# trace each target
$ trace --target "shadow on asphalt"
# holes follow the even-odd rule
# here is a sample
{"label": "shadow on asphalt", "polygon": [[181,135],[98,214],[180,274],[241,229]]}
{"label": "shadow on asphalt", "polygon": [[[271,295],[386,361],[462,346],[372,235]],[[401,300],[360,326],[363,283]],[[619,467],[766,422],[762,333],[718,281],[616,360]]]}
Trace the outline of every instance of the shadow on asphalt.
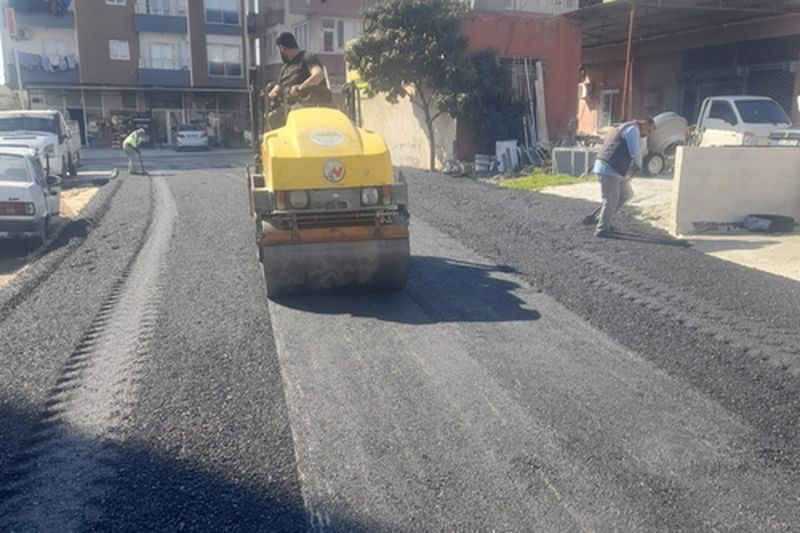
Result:
{"label": "shadow on asphalt", "polygon": [[[241,531],[306,531],[307,517],[298,488],[282,494],[277,482],[268,487],[248,486],[234,479],[227,479],[200,466],[154,450],[137,442],[99,441],[87,438],[56,424],[51,433],[83,449],[95,450],[102,463],[111,467],[117,478],[100,482],[101,511],[105,511],[83,527],[88,531]],[[28,447],[14,457],[3,456],[27,442],[40,442],[35,450],[48,450],[48,442],[66,442],[60,439],[44,440],[28,433],[27,427],[43,426],[41,414],[0,403],[0,449],[3,453],[0,457],[0,529],[9,517],[6,512],[14,509],[15,500],[20,497],[24,506],[26,493],[16,492],[14,480],[26,480],[26,475],[37,463],[37,453]],[[330,520],[341,530],[359,532],[372,530],[371,526],[355,523],[347,517],[333,515]],[[231,469],[231,478],[238,474]]]}
{"label": "shadow on asphalt", "polygon": [[436,257],[413,256],[406,291],[390,292],[351,292],[345,291],[287,296],[279,300],[280,304],[290,308],[321,314],[341,314],[415,325],[435,324],[449,322],[488,322],[535,321],[541,317],[539,312],[526,306],[526,302],[513,292],[523,288],[510,278],[513,268],[459,261]]}

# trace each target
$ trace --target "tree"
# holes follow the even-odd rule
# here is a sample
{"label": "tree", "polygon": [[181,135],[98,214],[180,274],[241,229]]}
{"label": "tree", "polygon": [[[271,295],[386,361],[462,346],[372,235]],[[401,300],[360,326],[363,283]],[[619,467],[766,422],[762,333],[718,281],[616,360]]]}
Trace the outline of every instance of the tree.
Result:
{"label": "tree", "polygon": [[495,141],[506,139],[521,139],[522,131],[522,118],[526,113],[525,103],[516,99],[512,87],[511,70],[500,63],[496,53],[490,50],[484,50],[471,55],[469,59],[468,77],[464,88],[465,94],[458,111],[458,118],[464,119],[474,127],[489,146],[493,146]]}
{"label": "tree", "polygon": [[381,0],[366,12],[364,33],[347,52],[346,59],[350,67],[356,70],[372,90],[385,93],[387,101],[395,103],[402,97],[409,97],[413,105],[419,108],[423,114],[429,142],[431,171],[435,169],[436,155],[434,121],[443,114],[455,115],[463,97],[463,88],[466,74],[464,54],[468,43],[460,28],[461,18],[467,8],[462,0]]}

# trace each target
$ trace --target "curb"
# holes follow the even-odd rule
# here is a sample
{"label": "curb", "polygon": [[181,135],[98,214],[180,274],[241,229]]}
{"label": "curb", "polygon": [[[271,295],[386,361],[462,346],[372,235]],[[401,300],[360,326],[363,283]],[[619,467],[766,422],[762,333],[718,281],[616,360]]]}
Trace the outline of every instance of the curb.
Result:
{"label": "curb", "polygon": [[6,287],[0,288],[0,322],[4,321],[12,309],[18,305],[51,275],[86,239],[90,229],[96,226],[102,221],[122,183],[122,178],[114,178],[102,187],[81,213],[81,218],[68,222],[42,246],[27,256],[28,267],[12,280]]}

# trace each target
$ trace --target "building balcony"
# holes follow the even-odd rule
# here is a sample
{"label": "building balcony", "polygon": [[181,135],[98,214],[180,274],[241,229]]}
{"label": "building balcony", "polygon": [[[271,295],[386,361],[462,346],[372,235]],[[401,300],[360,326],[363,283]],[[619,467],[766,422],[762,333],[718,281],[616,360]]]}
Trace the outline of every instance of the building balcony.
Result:
{"label": "building balcony", "polygon": [[135,6],[135,26],[137,32],[149,32],[179,34],[183,35],[187,34],[187,5],[185,0],[162,0],[158,2],[139,0]]}
{"label": "building balcony", "polygon": [[[68,85],[80,83],[80,76],[78,67],[70,70],[57,72],[49,72],[42,70],[32,70],[24,68],[20,68],[24,88],[33,85]],[[17,71],[15,65],[12,63],[7,65],[6,73],[8,87],[15,89],[19,88],[17,82]]]}
{"label": "building balcony", "polygon": [[242,77],[232,77],[212,76],[208,76],[208,86],[218,88],[232,88],[230,89],[246,88],[246,80]]}
{"label": "building balcony", "polygon": [[289,0],[289,9],[290,13],[298,15],[311,15],[316,14],[330,16],[357,18],[362,16],[364,8],[374,4],[374,0],[340,0],[337,2],[322,2],[311,0]]}
{"label": "building balcony", "polygon": [[179,34],[183,35],[187,34],[187,21],[186,17],[142,14],[135,14],[135,27],[137,32],[149,32],[171,34]]}
{"label": "building balcony", "polygon": [[16,12],[16,22],[18,28],[34,27],[45,28],[75,29],[75,16],[73,11],[67,11],[62,14],[54,14],[50,12]]}
{"label": "building balcony", "polygon": [[139,68],[139,85],[157,87],[190,87],[191,83],[190,71],[186,70],[171,70],[155,69]]}
{"label": "building balcony", "polygon": [[168,87],[189,87],[191,84],[191,77],[189,69],[189,59],[156,58],[144,57],[140,59],[139,74],[139,84],[145,86]]}

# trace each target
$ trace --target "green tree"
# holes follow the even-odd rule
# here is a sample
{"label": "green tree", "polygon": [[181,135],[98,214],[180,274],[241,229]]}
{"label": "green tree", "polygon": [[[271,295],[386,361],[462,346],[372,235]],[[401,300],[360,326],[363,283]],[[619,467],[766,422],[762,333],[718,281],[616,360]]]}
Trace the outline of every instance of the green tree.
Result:
{"label": "green tree", "polygon": [[356,70],[373,91],[385,93],[387,101],[395,103],[402,97],[409,97],[412,103],[421,110],[427,131],[430,151],[430,169],[434,170],[436,159],[436,143],[433,123],[442,114],[456,115],[464,95],[463,90],[466,75],[465,62],[466,39],[460,30],[461,18],[467,8],[462,0],[382,0],[370,8],[365,14],[365,31],[347,52],[346,59],[350,67]]}
{"label": "green tree", "polygon": [[458,111],[458,118],[463,119],[473,126],[485,147],[494,147],[494,141],[508,139],[522,139],[522,118],[526,112],[525,103],[516,99],[512,87],[511,70],[500,62],[495,51],[486,50],[470,55],[469,62],[468,77],[464,88],[465,94]]}

